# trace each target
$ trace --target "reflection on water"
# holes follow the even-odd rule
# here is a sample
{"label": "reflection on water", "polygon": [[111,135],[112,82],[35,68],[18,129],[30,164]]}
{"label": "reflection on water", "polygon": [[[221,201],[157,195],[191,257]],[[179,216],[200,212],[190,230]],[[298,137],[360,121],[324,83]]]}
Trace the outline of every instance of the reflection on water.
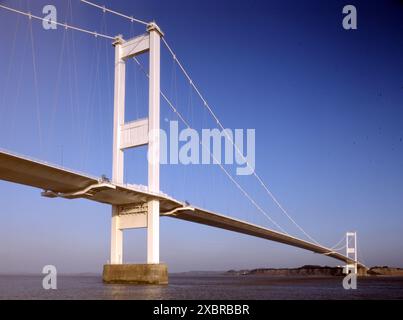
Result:
{"label": "reflection on water", "polygon": [[42,290],[42,276],[0,276],[0,299],[211,299],[215,300],[224,299],[403,299],[403,278],[382,277],[378,278],[370,277],[358,279],[358,290],[343,290],[341,277],[284,277],[258,276],[210,275],[170,275],[170,284],[165,286],[129,285],[104,285],[100,276],[58,276],[58,290]]}
{"label": "reflection on water", "polygon": [[[108,285],[102,284],[104,290],[104,294],[101,298],[97,296],[96,298],[107,299],[145,299],[150,300],[165,299],[163,293],[167,286],[154,286],[138,285],[140,286],[114,284]],[[91,290],[97,288],[90,288],[87,293],[91,296],[92,295]],[[82,297],[82,299],[86,299],[88,297]],[[98,282],[102,279],[97,278]],[[79,277],[75,279],[78,279],[75,281],[79,281]]]}

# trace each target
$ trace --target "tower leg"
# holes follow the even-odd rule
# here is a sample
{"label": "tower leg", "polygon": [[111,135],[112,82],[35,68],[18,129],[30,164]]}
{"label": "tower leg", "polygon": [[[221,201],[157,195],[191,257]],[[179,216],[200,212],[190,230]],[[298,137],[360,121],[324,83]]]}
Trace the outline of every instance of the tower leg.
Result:
{"label": "tower leg", "polygon": [[[123,175],[124,159],[123,152],[120,147],[121,143],[121,127],[124,123],[125,91],[125,62],[121,57],[122,44],[120,40],[115,43],[115,61],[114,106],[114,119],[113,123],[114,129],[113,134],[112,181],[115,183],[123,183]],[[110,264],[122,264],[123,254],[122,246],[123,238],[123,233],[121,229],[119,229],[119,223],[118,206],[112,206],[111,235],[111,239]]]}
{"label": "tower leg", "polygon": [[117,210],[117,206],[112,206],[112,210],[111,231],[111,250],[110,263],[113,264],[122,264],[123,256],[123,232],[119,227],[119,218]]}
{"label": "tower leg", "polygon": [[159,264],[159,218],[160,210],[159,201],[154,200],[149,202],[148,203],[148,212],[147,225],[148,223],[147,232],[147,264]]}
{"label": "tower leg", "polygon": [[[155,192],[159,192],[160,186],[159,182],[160,170],[160,97],[160,41],[161,35],[159,29],[151,25],[148,29],[150,37],[149,80],[149,138],[148,161],[148,186],[150,191]],[[147,264],[159,264],[159,230],[160,206],[158,200],[153,200],[148,203],[148,216],[147,245]]]}

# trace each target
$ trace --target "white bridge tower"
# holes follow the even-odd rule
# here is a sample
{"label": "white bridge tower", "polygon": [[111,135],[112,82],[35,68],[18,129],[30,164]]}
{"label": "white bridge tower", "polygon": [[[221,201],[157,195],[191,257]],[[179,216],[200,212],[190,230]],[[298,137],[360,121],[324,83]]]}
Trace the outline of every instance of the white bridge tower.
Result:
{"label": "white bridge tower", "polygon": [[345,271],[343,271],[347,274],[351,272],[352,273],[356,274],[358,273],[357,260],[357,233],[355,232],[347,232],[346,235],[346,256],[351,259],[355,261],[355,263],[348,263],[345,267]]}
{"label": "white bridge tower", "polygon": [[[113,159],[112,182],[116,184],[124,184],[124,150],[148,144],[148,191],[158,193],[160,192],[159,178],[160,162],[159,164],[160,149],[160,41],[163,34],[155,23],[150,23],[147,28],[147,33],[126,41],[119,35],[113,44],[115,48],[114,105]],[[104,282],[167,283],[167,267],[159,262],[159,233],[160,205],[159,200],[152,200],[140,205],[112,206],[110,264],[104,266]],[[126,61],[136,56],[147,52],[149,53],[149,113],[147,119],[140,119],[130,122],[125,122],[125,73]],[[147,264],[136,265],[132,264],[123,264],[123,230],[134,228],[147,228]]]}

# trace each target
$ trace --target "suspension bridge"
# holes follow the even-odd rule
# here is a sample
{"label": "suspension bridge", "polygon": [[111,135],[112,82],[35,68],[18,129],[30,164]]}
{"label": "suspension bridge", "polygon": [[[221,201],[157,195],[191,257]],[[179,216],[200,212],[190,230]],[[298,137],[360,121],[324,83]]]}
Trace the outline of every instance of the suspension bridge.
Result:
{"label": "suspension bridge", "polygon": [[[197,207],[164,194],[160,187],[160,100],[163,99],[187,128],[191,128],[189,123],[174,104],[160,88],[160,49],[161,43],[165,46],[191,86],[201,100],[204,107],[225,134],[224,126],[200,91],[167,41],[164,34],[155,22],[149,23],[85,0],[81,0],[84,4],[142,25],[146,28],[145,33],[130,39],[125,39],[121,36],[111,36],[51,20],[46,21],[77,32],[81,32],[111,41],[115,49],[113,125],[112,178],[96,177],[4,150],[0,150],[0,179],[11,182],[41,189],[43,197],[52,198],[77,199],[82,198],[112,206],[110,263],[104,266],[104,282],[162,283],[168,283],[167,266],[160,262],[160,216],[197,223],[277,242],[327,256],[343,262],[351,272],[357,273],[358,269],[365,270],[366,266],[357,259],[356,233],[346,233],[346,245],[339,248],[323,246],[309,235],[289,214],[269,189],[261,177],[253,169],[253,176],[286,217],[306,236],[308,240],[292,236],[282,229],[223,165],[218,164],[221,170],[255,208],[273,223],[278,230],[271,229],[205,209]],[[125,122],[126,62],[133,59],[141,68],[148,80],[149,85],[148,118]],[[131,184],[124,181],[124,151],[132,148],[148,145],[148,187]],[[123,230],[135,228],[147,228],[147,264],[123,264]],[[41,21],[45,18],[0,4],[0,9]],[[149,54],[149,67],[143,66],[137,57],[144,54]],[[230,136],[226,136],[238,154],[243,157],[242,153]],[[345,249],[344,254],[338,251]]]}

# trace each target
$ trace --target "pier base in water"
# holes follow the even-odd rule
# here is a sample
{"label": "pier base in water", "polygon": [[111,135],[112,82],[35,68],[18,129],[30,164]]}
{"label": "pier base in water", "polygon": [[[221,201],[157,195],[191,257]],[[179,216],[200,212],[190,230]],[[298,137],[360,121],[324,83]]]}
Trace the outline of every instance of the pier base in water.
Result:
{"label": "pier base in water", "polygon": [[108,264],[104,265],[103,272],[103,282],[107,283],[118,284],[145,284],[164,285],[168,284],[168,269],[166,264]]}

